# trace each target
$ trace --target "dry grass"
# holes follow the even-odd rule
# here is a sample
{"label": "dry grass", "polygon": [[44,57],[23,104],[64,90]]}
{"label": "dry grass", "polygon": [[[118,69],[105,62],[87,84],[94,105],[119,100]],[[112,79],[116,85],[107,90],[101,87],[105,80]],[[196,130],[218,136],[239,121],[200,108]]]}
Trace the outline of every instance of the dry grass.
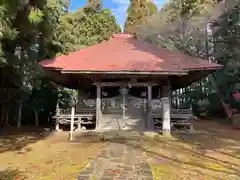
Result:
{"label": "dry grass", "polygon": [[193,134],[179,133],[173,134],[173,137],[169,138],[159,136],[155,139],[146,138],[142,140],[142,147],[147,153],[149,158],[149,162],[152,168],[155,180],[194,180],[218,180],[222,179],[227,180],[236,180],[240,179],[240,130],[237,130],[230,127],[211,122],[196,123],[196,129],[204,130],[208,131],[205,133]]}
{"label": "dry grass", "polygon": [[[233,129],[232,126],[222,125],[212,122],[206,122],[202,121],[201,123],[195,123],[195,129],[207,131],[206,132],[194,133],[174,133],[172,137],[168,138],[159,136],[155,139],[143,137],[140,145],[134,148],[140,148],[146,152],[149,158],[149,162],[152,169],[155,180],[218,180],[222,179],[227,180],[236,180],[240,179],[240,130]],[[31,132],[19,132],[15,130],[6,130],[6,133],[0,134],[0,180],[22,179],[47,180],[56,180],[75,179],[88,162],[97,156],[105,144],[94,136],[87,134],[78,138],[78,142],[71,142],[67,141],[67,134],[63,134],[55,136],[47,136],[43,135],[42,131],[31,129]],[[134,140],[138,144],[138,138],[130,140],[128,138],[118,142],[126,143],[131,146],[134,146]],[[117,142],[119,141],[115,138],[109,141]]]}
{"label": "dry grass", "polygon": [[32,179],[36,180],[41,179],[48,180],[62,180],[69,179],[67,180],[75,179],[89,162],[92,159],[96,157],[99,152],[103,149],[104,143],[99,141],[100,142],[91,143],[91,140],[89,141],[88,137],[83,137],[82,139],[78,139],[78,142],[70,142],[67,140],[68,136],[67,134],[61,133],[57,135],[50,135],[46,137],[41,131],[37,131],[37,133],[30,132],[26,132],[25,129],[21,133],[16,131],[8,131],[8,133],[0,134],[0,180],[23,179]]}

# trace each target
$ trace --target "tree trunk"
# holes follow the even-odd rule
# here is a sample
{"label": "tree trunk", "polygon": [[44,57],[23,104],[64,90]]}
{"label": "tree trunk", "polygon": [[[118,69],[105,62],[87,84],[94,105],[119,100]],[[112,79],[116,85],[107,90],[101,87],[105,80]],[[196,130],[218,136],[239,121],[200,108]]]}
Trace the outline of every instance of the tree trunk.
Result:
{"label": "tree trunk", "polygon": [[5,117],[4,115],[5,119],[5,125],[8,126],[9,126],[9,114],[10,106],[8,106],[10,105],[6,106],[5,113]]}
{"label": "tree trunk", "polygon": [[1,116],[0,123],[0,127],[3,127],[4,125],[4,108],[5,110],[4,105],[3,103],[1,106]]}
{"label": "tree trunk", "polygon": [[39,126],[39,111],[35,109],[34,108],[35,120],[35,124],[38,128]]}
{"label": "tree trunk", "polygon": [[22,127],[21,126],[22,112],[22,102],[20,99],[19,105],[18,114],[17,127],[18,128]]}

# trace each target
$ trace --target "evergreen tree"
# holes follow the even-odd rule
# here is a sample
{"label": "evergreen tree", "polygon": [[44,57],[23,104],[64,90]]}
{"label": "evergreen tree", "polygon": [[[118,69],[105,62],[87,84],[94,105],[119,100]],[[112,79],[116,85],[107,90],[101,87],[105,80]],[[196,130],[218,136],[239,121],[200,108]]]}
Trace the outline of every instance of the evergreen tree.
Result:
{"label": "evergreen tree", "polygon": [[157,8],[155,4],[151,1],[147,0],[130,0],[130,5],[127,11],[128,16],[127,17],[124,29],[125,32],[131,33],[135,33],[138,26],[143,24],[147,22],[148,18],[153,15],[157,12]]}
{"label": "evergreen tree", "polygon": [[[147,24],[142,25],[138,33],[141,38],[157,45],[166,47],[173,50],[179,50],[185,53],[222,64],[223,68],[214,74],[214,81],[209,81],[209,79],[204,80],[200,83],[199,81],[195,84],[201,84],[202,88],[196,88],[201,90],[200,91],[196,91],[195,85],[191,86],[192,96],[197,97],[199,93],[203,93],[202,89],[206,90],[207,94],[218,91],[216,97],[221,106],[211,103],[209,104],[216,107],[211,107],[209,109],[223,106],[219,100],[220,99],[227,103],[231,102],[231,92],[239,90],[240,74],[239,58],[240,53],[239,36],[240,29],[239,28],[239,12],[240,6],[239,1],[225,1],[219,2],[216,0],[207,0],[203,1],[193,0],[190,1],[186,0],[172,0],[165,4],[159,13],[155,17],[151,18]],[[208,24],[213,27],[209,29]]]}
{"label": "evergreen tree", "polygon": [[[22,108],[27,109],[28,114],[32,114],[34,108],[35,116],[35,121],[36,125],[41,124],[41,121],[38,116],[42,108],[50,112],[54,107],[56,102],[58,90],[58,86],[52,84],[49,80],[44,77],[45,75],[38,63],[39,60],[52,58],[60,54],[65,54],[92,45],[99,43],[111,37],[113,33],[120,32],[120,28],[110,10],[100,8],[94,5],[96,8],[88,6],[80,9],[75,12],[66,12],[69,8],[70,0],[20,0],[15,1],[4,0],[0,1],[0,91],[1,95],[0,102],[0,129],[3,124],[8,124],[8,119],[14,119],[14,125],[18,120],[18,124],[21,125],[21,119],[26,118],[25,110],[22,114]],[[12,109],[17,109],[18,113],[12,113],[15,117],[10,117],[11,113],[8,112]],[[91,1],[93,4],[98,1]],[[11,85],[12,80],[14,86]]]}
{"label": "evergreen tree", "polygon": [[97,10],[87,5],[86,7],[78,9],[76,12],[72,12],[64,15],[60,18],[58,26],[56,30],[56,35],[52,43],[53,45],[50,52],[53,54],[65,54],[93,45],[97,44],[105,40],[108,40],[113,34],[121,31],[120,26],[116,23],[116,19],[112,14],[111,10],[107,9],[101,9]]}
{"label": "evergreen tree", "polygon": [[239,2],[230,10],[226,10],[216,21],[213,25],[214,33],[213,31],[213,36],[214,50],[212,55],[215,61],[220,63],[225,66],[215,75],[216,82],[219,88],[226,98],[229,103],[230,97],[231,92],[238,91],[240,90],[239,84],[240,80],[240,59],[239,61],[240,54],[240,28],[239,24],[240,20],[240,4]]}
{"label": "evergreen tree", "polygon": [[[21,120],[21,112],[23,101],[31,94],[32,89],[39,86],[40,77],[44,75],[38,64],[39,60],[44,57],[53,38],[58,22],[59,17],[64,11],[64,4],[62,0],[33,0],[35,1],[26,0],[10,1],[2,0],[0,3],[0,62],[1,65],[0,70],[1,85],[0,83],[0,91],[2,95],[0,99],[1,116],[0,123],[0,127],[4,124],[9,124],[9,109],[15,109],[18,105],[18,115],[14,114],[16,119]],[[9,81],[16,86],[9,86]],[[18,124],[19,126],[21,121],[20,120]]]}
{"label": "evergreen tree", "polygon": [[101,0],[88,0],[88,5],[94,9],[96,10],[100,10],[102,7]]}

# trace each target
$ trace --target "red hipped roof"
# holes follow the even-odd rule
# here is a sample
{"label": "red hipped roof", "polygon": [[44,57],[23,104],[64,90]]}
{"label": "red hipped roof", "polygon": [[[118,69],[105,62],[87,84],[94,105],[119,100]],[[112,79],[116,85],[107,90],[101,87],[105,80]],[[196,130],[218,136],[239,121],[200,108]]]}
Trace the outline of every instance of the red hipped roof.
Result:
{"label": "red hipped roof", "polygon": [[203,69],[213,70],[222,66],[214,63],[209,63],[205,60],[189,56],[182,53],[168,50],[169,49],[155,47],[155,46],[137,39],[132,36],[128,34],[121,33],[114,35],[110,40],[101,43],[63,56],[59,56],[53,59],[45,60],[40,63],[44,68],[48,68],[59,69],[65,71],[79,72],[84,71],[110,72],[127,71],[159,72],[184,72],[198,70],[205,70]]}

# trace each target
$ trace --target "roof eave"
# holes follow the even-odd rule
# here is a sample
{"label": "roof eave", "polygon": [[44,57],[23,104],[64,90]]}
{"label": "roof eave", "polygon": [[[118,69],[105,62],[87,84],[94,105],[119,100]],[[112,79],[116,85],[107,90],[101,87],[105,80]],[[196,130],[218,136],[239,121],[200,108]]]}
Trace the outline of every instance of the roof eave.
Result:
{"label": "roof eave", "polygon": [[222,68],[222,65],[217,65],[219,66],[209,67],[202,67],[190,68],[186,68],[183,70],[192,71],[214,71],[219,69]]}
{"label": "roof eave", "polygon": [[136,75],[140,75],[138,74],[143,75],[187,75],[188,73],[189,72],[184,70],[174,71],[119,71],[121,70],[117,71],[83,71],[75,70],[77,71],[70,70],[72,71],[68,70],[62,70],[61,73],[66,74],[123,74]]}
{"label": "roof eave", "polygon": [[64,68],[51,67],[41,66],[42,68],[46,70],[51,70],[60,71]]}

